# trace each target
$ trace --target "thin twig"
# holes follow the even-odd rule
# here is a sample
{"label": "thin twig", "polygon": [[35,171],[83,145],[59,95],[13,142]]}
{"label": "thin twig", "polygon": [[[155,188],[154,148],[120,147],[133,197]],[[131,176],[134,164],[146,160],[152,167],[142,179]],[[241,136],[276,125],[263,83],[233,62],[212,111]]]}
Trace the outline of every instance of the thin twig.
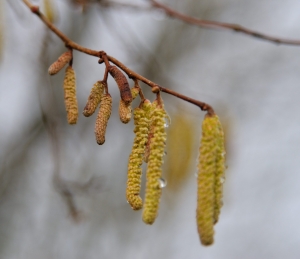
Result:
{"label": "thin twig", "polygon": [[158,8],[162,10],[171,17],[176,18],[190,24],[198,26],[209,29],[217,29],[230,30],[248,35],[257,38],[278,44],[294,45],[296,46],[300,45],[300,40],[286,39],[268,35],[244,27],[237,24],[225,23],[213,21],[199,19],[182,14],[170,8],[169,7],[154,0],[150,0],[154,8]]}
{"label": "thin twig", "polygon": [[[205,103],[191,98],[181,94],[177,92],[161,86],[157,84],[135,72],[131,70],[118,60],[111,56],[107,55],[108,60],[113,63],[121,69],[127,74],[129,78],[134,78],[139,80],[151,87],[159,87],[161,91],[174,96],[197,106],[202,110],[207,112],[209,114],[213,115],[214,111],[212,107]],[[31,11],[39,17],[48,27],[52,31],[65,43],[66,47],[100,58],[100,63],[103,59],[102,54],[105,52],[88,49],[74,42],[70,39],[57,28],[40,12],[39,7],[31,4],[29,0],[23,0],[24,3],[29,7]]]}

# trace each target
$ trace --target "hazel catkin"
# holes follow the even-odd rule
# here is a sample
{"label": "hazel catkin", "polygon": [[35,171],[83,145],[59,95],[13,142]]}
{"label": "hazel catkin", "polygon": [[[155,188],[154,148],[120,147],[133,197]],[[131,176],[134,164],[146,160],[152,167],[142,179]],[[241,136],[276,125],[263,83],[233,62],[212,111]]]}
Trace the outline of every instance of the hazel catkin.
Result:
{"label": "hazel catkin", "polygon": [[89,96],[85,107],[83,113],[84,116],[88,117],[92,115],[95,111],[101,100],[103,92],[104,86],[104,82],[100,81],[97,81],[93,86],[92,88]]}
{"label": "hazel catkin", "polygon": [[127,104],[121,99],[120,98],[119,107],[119,116],[122,123],[126,124],[130,121],[131,117],[131,103]]}
{"label": "hazel catkin", "polygon": [[223,155],[224,149],[223,132],[221,129],[219,119],[216,115],[209,116],[207,115],[204,120],[202,126],[202,135],[200,149],[200,154],[198,168],[198,186],[197,209],[196,213],[198,232],[200,236],[200,240],[203,245],[211,245],[214,240],[214,231],[213,227],[216,221],[220,211],[222,194],[221,181],[220,176],[223,176],[225,169]]}
{"label": "hazel catkin", "polygon": [[48,72],[50,75],[54,75],[60,71],[63,67],[71,61],[72,57],[72,51],[70,50],[65,52],[49,67]]}
{"label": "hazel catkin", "polygon": [[162,168],[164,152],[166,140],[166,134],[164,125],[165,123],[165,112],[162,106],[154,103],[155,107],[151,114],[151,127],[153,135],[151,139],[150,147],[150,151],[146,176],[146,186],[145,199],[142,218],[146,224],[153,224],[158,214],[159,202],[160,202],[161,190],[160,181],[162,174]]}
{"label": "hazel catkin", "polygon": [[111,94],[106,94],[102,96],[100,106],[95,125],[95,134],[97,143],[100,145],[104,144],[105,140],[105,135],[107,124],[111,114],[112,104],[112,99],[110,95]]}
{"label": "hazel catkin", "polygon": [[78,116],[78,107],[76,95],[76,83],[75,72],[71,66],[68,66],[65,72],[64,84],[63,86],[64,90],[64,94],[65,104],[67,115],[67,119],[69,124],[76,124]]}
{"label": "hazel catkin", "polygon": [[108,69],[109,72],[116,82],[119,88],[121,99],[127,104],[132,102],[132,97],[131,90],[129,86],[128,82],[125,76],[121,71],[120,69],[119,69],[115,66],[109,66]]}
{"label": "hazel catkin", "polygon": [[150,114],[149,113],[151,104],[149,100],[145,100],[141,106],[134,109],[134,116],[135,130],[134,128],[135,137],[131,153],[129,157],[127,176],[127,180],[126,197],[128,202],[131,206],[133,210],[138,210],[142,208],[142,199],[140,196],[141,180],[142,170],[141,166],[143,162],[143,157],[145,149],[145,145],[147,141],[148,137],[148,133],[150,118]]}

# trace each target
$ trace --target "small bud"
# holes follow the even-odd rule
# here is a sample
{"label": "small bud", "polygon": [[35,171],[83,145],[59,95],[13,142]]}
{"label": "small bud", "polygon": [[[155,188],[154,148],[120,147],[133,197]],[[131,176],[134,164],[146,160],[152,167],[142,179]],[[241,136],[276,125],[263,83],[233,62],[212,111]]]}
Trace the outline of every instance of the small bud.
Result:
{"label": "small bud", "polygon": [[50,75],[54,75],[60,71],[63,67],[71,61],[72,57],[72,51],[70,50],[68,51],[67,51],[60,56],[57,61],[56,61],[49,67],[48,71]]}
{"label": "small bud", "polygon": [[111,94],[106,94],[102,96],[101,100],[100,107],[96,121],[95,126],[95,134],[97,143],[100,145],[104,144],[105,140],[105,135],[107,124],[111,114],[112,106],[112,99],[110,95]]}
{"label": "small bud", "polygon": [[153,224],[158,214],[159,203],[160,201],[161,191],[160,180],[162,176],[162,168],[164,152],[166,140],[166,134],[164,126],[166,113],[162,106],[163,105],[154,104],[154,108],[151,113],[151,124],[150,128],[152,131],[153,136],[152,136],[150,144],[150,152],[148,162],[147,172],[146,177],[147,181],[146,186],[145,200],[142,218],[146,224]]}
{"label": "small bud", "polygon": [[68,66],[65,73],[64,83],[63,88],[64,86],[64,94],[65,104],[67,115],[68,123],[71,124],[76,124],[78,116],[78,107],[76,95],[76,83],[75,72],[71,66]]}
{"label": "small bud", "polygon": [[104,87],[104,83],[101,81],[99,81],[94,84],[92,89],[88,98],[88,100],[83,112],[83,115],[87,117],[91,116],[94,113],[100,102],[102,97]]}
{"label": "small bud", "polygon": [[224,154],[224,140],[223,133],[218,116],[214,115],[212,116],[206,116],[202,125],[202,135],[198,168],[198,188],[197,211],[197,224],[201,242],[204,245],[211,245],[214,240],[214,231],[213,226],[218,219],[221,206],[222,190],[221,175],[223,178],[225,167],[224,165],[225,161],[223,156]]}
{"label": "small bud", "polygon": [[131,90],[132,97],[133,101],[139,94],[139,90],[140,91],[139,87],[132,87]]}
{"label": "small bud", "polygon": [[120,119],[122,123],[126,124],[130,121],[131,117],[131,103],[127,104],[121,99],[119,103],[119,113]]}
{"label": "small bud", "polygon": [[116,66],[109,66],[108,69],[109,72],[116,82],[119,88],[120,92],[121,99],[127,104],[132,102],[132,96],[130,88],[127,80],[125,76],[121,71],[121,70],[116,67]]}

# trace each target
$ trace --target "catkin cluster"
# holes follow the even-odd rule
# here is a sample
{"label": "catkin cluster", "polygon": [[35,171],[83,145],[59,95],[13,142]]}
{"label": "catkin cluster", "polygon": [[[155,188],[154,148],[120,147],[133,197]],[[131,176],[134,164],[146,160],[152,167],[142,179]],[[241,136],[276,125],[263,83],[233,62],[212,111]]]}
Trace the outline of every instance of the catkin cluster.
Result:
{"label": "catkin cluster", "polygon": [[143,204],[140,195],[140,191],[142,170],[141,166],[143,162],[143,158],[145,150],[145,145],[148,139],[148,134],[150,119],[150,112],[151,104],[149,100],[145,100],[141,105],[141,106],[134,109],[134,116],[135,130],[134,128],[135,137],[131,153],[129,157],[128,170],[127,176],[128,174],[126,193],[126,197],[128,202],[134,210],[138,210],[142,208]]}
{"label": "catkin cluster", "polygon": [[64,83],[63,88],[64,86],[64,94],[65,104],[67,115],[67,119],[69,124],[76,124],[78,116],[78,107],[76,95],[76,83],[75,72],[71,66],[68,66],[65,73]]}
{"label": "catkin cluster", "polygon": [[111,114],[112,106],[112,99],[110,95],[111,94],[104,94],[101,99],[100,107],[96,121],[95,126],[95,134],[97,143],[100,145],[104,144],[105,140],[105,136],[107,124]]}
{"label": "catkin cluster", "polygon": [[150,142],[150,152],[148,160],[148,164],[146,176],[147,181],[146,184],[146,189],[144,205],[142,219],[147,224],[153,224],[158,214],[159,203],[162,190],[161,192],[160,180],[162,176],[162,168],[164,152],[166,140],[165,121],[166,113],[162,105],[154,102],[153,107],[151,114],[151,118],[150,127],[152,135]]}
{"label": "catkin cluster", "polygon": [[89,95],[88,100],[83,112],[83,115],[87,117],[91,116],[94,113],[100,102],[102,97],[104,87],[104,83],[101,81],[97,81],[93,86]]}
{"label": "catkin cluster", "polygon": [[214,240],[214,232],[213,225],[217,222],[222,204],[222,180],[224,176],[225,166],[224,135],[218,116],[214,115],[212,116],[206,116],[202,125],[202,135],[200,149],[200,154],[198,168],[198,189],[197,210],[196,214],[198,231],[200,236],[201,243],[204,245],[211,245]]}

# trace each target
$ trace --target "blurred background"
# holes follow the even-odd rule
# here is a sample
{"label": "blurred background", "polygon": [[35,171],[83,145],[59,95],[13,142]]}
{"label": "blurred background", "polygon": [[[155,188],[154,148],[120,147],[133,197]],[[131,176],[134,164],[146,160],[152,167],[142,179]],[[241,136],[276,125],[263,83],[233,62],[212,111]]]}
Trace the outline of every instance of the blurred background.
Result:
{"label": "blurred background", "polygon": [[[141,221],[141,211],[132,211],[125,198],[127,164],[133,139],[133,121],[124,126],[118,118],[119,93],[114,81],[109,78],[109,87],[113,100],[113,113],[108,125],[105,145],[99,146],[95,143],[94,126],[96,114],[87,119],[81,114],[92,86],[103,77],[104,65],[99,65],[96,58],[74,51],[74,67],[77,77],[77,93],[80,115],[77,125],[71,126],[67,124],[62,88],[64,73],[49,77],[47,69],[66,50],[63,43],[19,0],[0,1],[0,259],[31,259],[162,258],[208,258],[244,259],[261,258],[300,258],[300,173],[300,104],[300,47],[278,45],[233,32],[202,29],[168,17],[163,12],[149,8],[149,1],[121,1],[117,2],[89,0],[45,0],[35,1],[60,30],[77,43],[94,50],[104,50],[137,72],[161,85],[212,105],[223,123],[226,136],[227,162],[226,180],[224,186],[224,202],[219,221],[215,228],[215,243],[210,247],[203,247],[199,240],[195,220],[197,159],[204,113],[194,106],[164,94],[165,107],[173,121],[167,130],[168,137],[164,168],[164,178],[168,183],[163,192],[158,218],[151,227]],[[262,32],[286,38],[300,38],[299,1],[259,0],[203,0],[171,1],[164,0],[165,4],[183,13],[199,18],[234,23]],[[149,87],[142,84],[146,96],[153,101]]]}

